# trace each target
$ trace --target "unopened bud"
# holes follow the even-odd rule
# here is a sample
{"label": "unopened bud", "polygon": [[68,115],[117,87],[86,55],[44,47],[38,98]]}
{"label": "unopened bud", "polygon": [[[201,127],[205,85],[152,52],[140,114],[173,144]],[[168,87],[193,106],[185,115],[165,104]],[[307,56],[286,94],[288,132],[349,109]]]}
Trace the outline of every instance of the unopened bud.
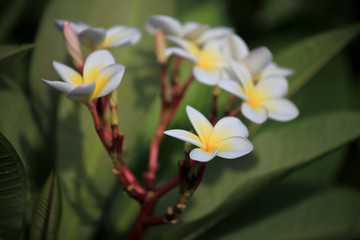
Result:
{"label": "unopened bud", "polygon": [[184,150],[186,153],[190,153],[190,152],[192,149],[192,145],[189,143],[185,142],[184,149]]}
{"label": "unopened bud", "polygon": [[155,35],[155,44],[156,52],[158,63],[163,64],[165,64],[167,61],[167,57],[165,56],[166,42],[163,32],[161,29],[157,29]]}
{"label": "unopened bud", "polygon": [[82,55],[81,50],[79,39],[77,35],[72,28],[69,22],[65,21],[63,25],[63,30],[65,41],[65,45],[67,49],[73,60],[74,64],[79,71],[82,71],[84,63]]}

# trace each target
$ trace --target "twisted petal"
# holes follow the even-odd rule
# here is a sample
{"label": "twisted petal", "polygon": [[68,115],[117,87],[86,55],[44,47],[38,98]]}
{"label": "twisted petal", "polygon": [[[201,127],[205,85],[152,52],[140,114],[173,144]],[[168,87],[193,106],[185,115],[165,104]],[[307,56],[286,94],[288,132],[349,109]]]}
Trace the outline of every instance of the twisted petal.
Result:
{"label": "twisted petal", "polygon": [[216,27],[218,28],[213,28],[209,29],[203,33],[199,39],[197,41],[198,44],[201,44],[210,40],[211,40],[223,37],[230,33],[234,32],[233,31],[231,28],[221,27]]}
{"label": "twisted petal", "polygon": [[286,77],[291,75],[295,72],[291,69],[280,67],[277,64],[273,63],[269,63],[266,67],[263,72],[263,76],[275,76]]}
{"label": "twisted petal", "polygon": [[263,104],[268,111],[269,113],[269,117],[275,120],[282,121],[288,121],[293,119],[297,117],[299,113],[299,112],[296,106],[290,101],[286,99],[278,98],[276,99],[270,99],[266,100]]}
{"label": "twisted petal", "polygon": [[248,97],[244,94],[243,89],[239,82],[233,80],[227,79],[223,80],[220,80],[218,86],[219,84],[219,87],[232,94],[242,99],[247,100],[248,100]]}
{"label": "twisted petal", "polygon": [[173,35],[178,36],[181,34],[182,28],[181,24],[175,19],[169,16],[163,15],[154,15],[147,18],[145,25],[146,30],[151,34],[154,35],[157,29],[162,29],[165,35]]}
{"label": "twisted petal", "polygon": [[202,143],[206,144],[208,141],[210,136],[213,129],[212,125],[211,124],[205,116],[203,115],[198,111],[190,106],[186,106],[186,111],[189,119],[191,123],[198,135]]}
{"label": "twisted petal", "polygon": [[191,41],[193,41],[199,38],[209,27],[208,25],[196,23],[197,22],[186,22],[184,26],[182,32],[182,37]]}
{"label": "twisted petal", "polygon": [[194,62],[198,62],[198,61],[197,57],[181,48],[177,47],[170,47],[166,49],[164,54],[168,57],[169,56],[173,54],[174,54],[190,61]]}
{"label": "twisted petal", "polygon": [[269,76],[271,77],[267,77],[260,79],[255,88],[256,94],[262,98],[260,99],[273,98],[278,97],[282,97],[286,95],[288,90],[288,83],[286,79],[282,77],[278,77],[272,76],[274,77]]}
{"label": "twisted petal", "polygon": [[193,149],[190,153],[190,158],[197,161],[203,162],[207,162],[211,160],[216,156],[218,152],[218,148],[217,147],[214,151],[210,152],[205,151],[199,148],[195,148],[197,149]]}
{"label": "twisted petal", "polygon": [[68,93],[66,97],[70,99],[78,100],[82,101],[86,101],[90,100],[91,96],[95,89],[96,85],[96,83],[95,82],[91,82],[89,83],[80,85],[76,87],[70,92]]}
{"label": "twisted petal", "polygon": [[102,47],[105,48],[109,48],[118,46],[131,45],[138,43],[141,37],[141,32],[136,28],[127,27],[123,26],[116,26],[109,28],[106,32],[106,36],[104,42],[102,43]]}
{"label": "twisted petal", "polygon": [[267,109],[263,108],[265,107],[252,108],[248,103],[244,102],[242,105],[241,109],[244,116],[250,120],[258,124],[265,122],[268,117],[268,114]]}
{"label": "twisted petal", "polygon": [[217,122],[213,129],[209,142],[209,146],[217,146],[217,142],[218,143],[222,141],[226,138],[238,136],[241,137],[248,137],[249,133],[247,128],[246,127],[238,118],[234,117],[224,117]]}
{"label": "twisted petal", "polygon": [[251,73],[251,74],[255,75],[259,73],[262,70],[270,63],[272,59],[272,55],[268,48],[264,47],[260,47],[251,51],[244,61],[244,65],[248,68]]}
{"label": "twisted petal", "polygon": [[91,53],[87,58],[84,65],[84,71],[83,69],[84,75],[84,83],[89,83],[96,80],[97,77],[101,70],[110,65],[114,64],[115,60],[111,53],[107,50],[98,50],[96,51]]}
{"label": "twisted petal", "polygon": [[194,77],[200,82],[207,85],[212,86],[216,85],[219,81],[221,76],[221,72],[218,70],[207,71],[199,67],[194,67],[193,70]]}
{"label": "twisted petal", "polygon": [[171,36],[167,36],[166,38],[170,41],[176,44],[188,52],[193,54],[198,55],[200,51],[196,45],[189,41],[183,39],[179,37]]}
{"label": "twisted petal", "polygon": [[249,53],[249,51],[248,47],[242,38],[241,38],[235,34],[230,33],[226,37],[223,41],[224,41],[224,45],[223,52],[225,56],[227,56],[228,59],[233,60],[239,62],[243,60]]}
{"label": "twisted petal", "polygon": [[120,64],[114,64],[109,66],[108,66],[101,70],[96,79],[96,87],[94,92],[92,98],[96,98],[101,97],[107,95],[117,89],[122,79],[125,70],[125,66]]}
{"label": "twisted petal", "polygon": [[65,92],[69,92],[73,90],[75,87],[75,85],[66,82],[58,81],[51,81],[43,79],[41,80],[47,85],[51,87],[56,89],[57,90]]}
{"label": "twisted petal", "polygon": [[54,61],[53,64],[53,66],[55,70],[62,80],[71,85],[76,86],[82,84],[83,82],[82,76],[77,72],[71,68],[59,62]]}
{"label": "twisted petal", "polygon": [[80,42],[81,42],[87,45],[88,47],[96,49],[97,48],[102,44],[105,38],[106,34],[106,29],[102,28],[88,28],[82,31],[78,34]]}
{"label": "twisted petal", "polygon": [[192,133],[184,130],[173,129],[175,130],[170,130],[164,131],[164,134],[168,135],[186,142],[190,143],[199,147],[203,147],[204,145],[201,141],[199,137]]}
{"label": "twisted petal", "polygon": [[231,137],[225,139],[217,144],[219,151],[217,154],[220,157],[228,159],[232,159],[240,157],[247,154],[253,150],[253,146],[251,142],[247,139],[242,137]]}

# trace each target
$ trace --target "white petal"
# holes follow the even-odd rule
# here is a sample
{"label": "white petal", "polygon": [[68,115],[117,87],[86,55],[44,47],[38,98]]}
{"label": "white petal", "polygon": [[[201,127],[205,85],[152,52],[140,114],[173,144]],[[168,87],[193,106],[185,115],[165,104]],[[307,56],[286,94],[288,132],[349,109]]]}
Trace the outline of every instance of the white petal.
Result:
{"label": "white petal", "polygon": [[226,79],[224,80],[220,80],[218,86],[219,84],[219,87],[232,94],[242,99],[247,100],[248,100],[248,97],[244,94],[242,89],[243,89],[239,82],[234,80]]}
{"label": "white petal", "polygon": [[198,62],[198,59],[192,54],[181,48],[177,47],[170,47],[166,49],[164,53],[167,57],[174,54],[190,61],[194,62]]}
{"label": "white petal", "polygon": [[270,51],[265,47],[260,47],[251,51],[244,61],[244,65],[248,68],[251,73],[251,74],[255,75],[259,73],[260,71],[264,70],[266,66],[270,63],[272,59],[272,55]]}
{"label": "white petal", "polygon": [[219,143],[218,143],[217,147],[219,148],[218,156],[224,158],[228,159],[232,159],[240,157],[247,154],[253,150],[253,146],[251,142],[247,139],[242,137],[231,137],[225,139]]}
{"label": "white petal", "polygon": [[248,137],[249,133],[247,128],[238,118],[234,117],[224,117],[217,122],[213,129],[209,142],[209,146],[218,146],[216,145],[219,141],[220,142],[226,138],[237,136],[242,137]]}
{"label": "white petal", "polygon": [[243,39],[237,35],[235,34],[230,34],[228,39],[228,43],[232,53],[232,59],[239,61],[243,60],[249,54],[249,50],[247,45]]}
{"label": "white petal", "polygon": [[74,88],[66,97],[70,99],[81,100],[89,100],[94,90],[95,90],[96,84],[95,82],[90,82],[92,83],[84,84],[80,85]]}
{"label": "white petal", "polygon": [[55,70],[62,80],[74,86],[82,84],[83,82],[82,76],[76,71],[66,65],[63,64],[59,62],[53,61],[53,66]]}
{"label": "white petal", "polygon": [[254,90],[258,96],[261,96],[261,99],[278,97],[282,97],[286,95],[288,90],[288,83],[286,79],[282,77],[269,76],[271,77],[266,77],[259,80],[259,81],[256,85]]}
{"label": "white petal", "polygon": [[208,25],[196,23],[197,22],[188,22],[184,25],[182,33],[182,37],[191,41],[193,41],[200,37],[209,27]]}
{"label": "white petal", "polygon": [[264,77],[267,76],[277,76],[286,77],[291,75],[295,72],[291,69],[280,67],[277,64],[273,63],[269,63],[264,70],[262,74]]}
{"label": "white petal", "polygon": [[95,49],[102,44],[105,38],[106,33],[106,29],[102,28],[88,28],[82,31],[78,34],[80,42],[81,42],[87,45],[89,48],[94,49]]}
{"label": "white petal", "polygon": [[191,42],[178,37],[172,36],[167,36],[166,39],[171,41],[172,42],[176,44],[187,51],[188,52],[194,54],[195,51],[199,52],[200,51],[198,47],[194,44]]}
{"label": "white petal", "polygon": [[146,30],[151,34],[154,35],[157,29],[162,29],[165,35],[174,35],[178,36],[181,32],[182,27],[179,21],[169,16],[163,15],[154,15],[147,18],[145,25]]}
{"label": "white petal", "polygon": [[174,129],[175,130],[170,130],[164,131],[164,134],[168,135],[175,138],[179,139],[186,142],[190,143],[199,147],[203,147],[204,145],[200,142],[200,138],[194,134],[190,132],[184,130]]}
{"label": "white petal", "polygon": [[231,28],[221,27],[215,27],[217,28],[212,28],[203,33],[199,39],[198,39],[197,43],[201,44],[207,41],[214,39],[220,38],[225,36],[233,31]]}
{"label": "white petal", "polygon": [[206,117],[198,111],[190,106],[186,106],[186,111],[189,119],[191,123],[198,135],[201,140],[202,143],[206,144],[208,141],[210,136],[213,129],[213,127]]}
{"label": "white petal", "polygon": [[264,107],[260,107],[255,109],[253,108],[248,104],[244,102],[242,105],[241,110],[244,116],[250,120],[258,124],[265,122],[268,117],[268,113],[266,109]]}
{"label": "white petal", "polygon": [[120,84],[125,70],[125,66],[120,64],[115,64],[108,66],[101,70],[96,79],[96,88],[94,92],[92,97],[94,98],[101,97],[107,95],[117,89],[119,85]]}
{"label": "white petal", "polygon": [[84,65],[84,71],[83,69],[84,75],[84,83],[88,83],[94,81],[97,77],[100,71],[106,67],[115,63],[115,60],[111,53],[107,50],[98,50],[93,52],[87,57],[87,58]]}
{"label": "white petal", "polygon": [[67,92],[68,92],[72,91],[75,87],[75,85],[60,81],[51,81],[43,79],[41,80],[47,85],[60,91]]}
{"label": "white petal", "polygon": [[233,80],[236,80],[240,82],[244,88],[246,92],[248,91],[252,91],[252,90],[254,87],[254,83],[253,83],[251,74],[245,66],[237,62],[233,61],[231,61],[230,64],[230,72],[229,70],[230,76],[234,76],[236,78]]}
{"label": "white petal", "polygon": [[141,32],[136,28],[127,27],[123,26],[115,26],[110,28],[106,31],[106,36],[104,42],[102,46],[104,48],[116,47],[119,46],[132,45],[137,44],[141,37]]}
{"label": "white petal", "polygon": [[297,117],[299,113],[299,112],[296,106],[290,101],[286,99],[278,98],[276,99],[271,99],[267,100],[263,103],[265,107],[268,111],[269,113],[269,117],[275,120],[282,121],[288,121],[293,119]]}
{"label": "white petal", "polygon": [[218,148],[217,148],[212,152],[207,152],[199,148],[196,148],[191,151],[189,156],[190,156],[191,159],[194,160],[202,162],[207,162],[211,160],[216,156],[218,152]]}
{"label": "white petal", "polygon": [[[76,23],[68,21],[70,23],[71,27],[74,31],[77,35],[78,34],[88,28],[90,28],[90,26],[84,23],[80,22]],[[55,20],[54,22],[57,29],[62,32],[63,30],[63,24],[64,24],[66,20]]]}
{"label": "white petal", "polygon": [[221,72],[217,70],[209,71],[207,71],[203,69],[198,67],[194,67],[193,70],[194,77],[200,82],[207,85],[212,86],[217,85],[219,81],[221,76]]}

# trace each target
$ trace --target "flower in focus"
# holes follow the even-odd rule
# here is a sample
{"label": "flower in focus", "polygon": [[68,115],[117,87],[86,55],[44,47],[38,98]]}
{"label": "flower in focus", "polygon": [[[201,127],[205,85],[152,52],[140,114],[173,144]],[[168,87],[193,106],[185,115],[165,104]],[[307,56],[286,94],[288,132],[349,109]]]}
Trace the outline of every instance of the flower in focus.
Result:
{"label": "flower in focus", "polygon": [[210,28],[209,25],[196,23],[197,22],[187,22],[183,25],[177,20],[169,16],[163,15],[154,15],[147,18],[145,26],[147,31],[151,34],[154,35],[157,29],[161,29],[166,36],[172,36],[180,38],[191,42],[197,45],[201,45],[206,41],[211,39],[215,39],[224,36],[233,30],[229,28],[224,27]]}
{"label": "flower in focus", "polygon": [[271,75],[262,78],[256,83],[252,80],[252,76],[247,67],[237,63],[231,62],[232,75],[234,79],[220,80],[219,87],[244,100],[241,107],[242,114],[252,121],[259,124],[264,122],[268,118],[280,121],[288,121],[298,117],[299,112],[296,106],[290,101],[284,98],[288,90],[288,82],[284,77]]}
{"label": "flower in focus", "polygon": [[[114,26],[108,29],[102,28],[94,28],[84,23],[80,22],[76,23],[70,22],[72,28],[78,36],[80,41],[92,49],[96,49],[111,48],[121,46],[133,45],[138,43],[141,37],[141,32],[137,28],[124,26]],[[64,20],[56,20],[55,23],[56,26],[61,32],[63,29]]]}
{"label": "flower in focus", "polygon": [[114,58],[108,50],[97,50],[90,54],[85,61],[84,68],[82,77],[77,71],[61,63],[54,61],[53,64],[55,70],[63,81],[52,81],[41,79],[44,83],[60,91],[67,92],[67,98],[81,101],[85,103],[92,101],[94,99],[107,95],[116,89],[119,85],[122,79],[125,69],[124,65],[116,64]]}
{"label": "flower in focus", "polygon": [[204,162],[208,162],[216,156],[228,159],[232,159],[240,157],[252,151],[253,147],[252,143],[246,138],[248,135],[248,131],[244,124],[238,119],[234,117],[225,117],[219,120],[214,127],[210,123],[207,118],[195,109],[187,105],[186,110],[189,119],[197,134],[197,135],[187,131],[177,129],[164,131],[165,134],[179,139],[197,146],[198,148],[193,149],[190,153],[190,158],[197,161]]}

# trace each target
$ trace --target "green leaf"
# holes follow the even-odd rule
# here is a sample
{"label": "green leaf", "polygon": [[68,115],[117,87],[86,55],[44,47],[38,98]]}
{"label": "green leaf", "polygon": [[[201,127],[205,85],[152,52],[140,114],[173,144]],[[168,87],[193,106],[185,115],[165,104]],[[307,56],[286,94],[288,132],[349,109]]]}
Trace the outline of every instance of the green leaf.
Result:
{"label": "green leaf", "polygon": [[24,219],[25,209],[26,184],[24,166],[15,150],[9,141],[0,132],[0,239],[19,239]]}
{"label": "green leaf", "polygon": [[275,188],[251,202],[242,207],[228,218],[204,235],[198,239],[222,239],[226,240],[237,239],[272,239],[276,240],[285,239],[299,240],[306,239],[335,239],[358,239],[360,236],[360,221],[359,217],[360,209],[360,192],[343,188],[337,188],[319,191],[315,194],[308,194],[308,196],[303,196],[295,194],[297,185],[291,186],[281,189]]}
{"label": "green leaf", "polygon": [[61,214],[61,195],[59,183],[57,176],[55,171],[53,171],[48,178],[41,192],[38,200],[35,206],[32,218],[30,232],[30,240],[44,240],[57,239],[57,231],[59,226]]}
{"label": "green leaf", "polygon": [[35,47],[35,44],[24,44],[20,45],[0,45],[0,69],[2,69],[12,62],[23,56],[25,54],[31,50]]}
{"label": "green leaf", "polygon": [[265,187],[275,182],[292,171],[311,162],[316,158],[360,136],[360,128],[358,124],[360,120],[360,112],[345,111],[315,115],[302,120],[289,123],[279,128],[275,128],[264,131],[255,136],[252,140],[255,149],[253,153],[236,161],[217,160],[208,165],[203,181],[189,205],[189,211],[182,217],[188,223],[174,228],[174,230],[164,235],[163,239],[172,236],[177,236],[172,239],[194,239],[214,226],[220,221],[224,219],[244,201],[248,199]]}
{"label": "green leaf", "polygon": [[289,78],[289,82],[290,86],[288,95],[290,96],[297,92],[308,81],[336,54],[358,35],[360,31],[360,24],[352,25],[352,26],[330,31],[311,37],[285,49],[280,53],[276,55],[275,60],[278,64],[295,70],[295,74]]}

